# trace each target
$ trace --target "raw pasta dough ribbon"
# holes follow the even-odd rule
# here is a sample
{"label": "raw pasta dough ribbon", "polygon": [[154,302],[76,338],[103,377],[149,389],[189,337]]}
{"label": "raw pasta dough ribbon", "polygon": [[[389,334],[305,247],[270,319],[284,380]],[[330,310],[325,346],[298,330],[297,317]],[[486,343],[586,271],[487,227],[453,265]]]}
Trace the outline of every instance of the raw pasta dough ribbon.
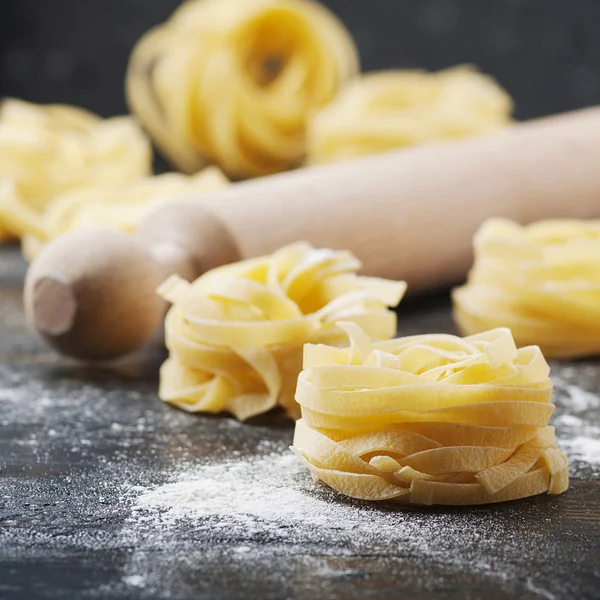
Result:
{"label": "raw pasta dough ribbon", "polygon": [[471,334],[493,327],[504,326],[509,327],[519,345],[538,343],[547,357],[566,358],[600,353],[600,221],[554,220],[544,221],[524,227],[503,219],[493,219],[484,224],[474,238],[475,262],[465,285],[453,292],[455,321],[464,333]]}
{"label": "raw pasta dough ribbon", "polygon": [[133,51],[127,75],[127,93],[132,111],[138,115],[154,140],[171,162],[186,173],[195,172],[208,161],[216,163],[229,175],[239,178],[277,172],[300,164],[305,154],[305,126],[312,113],[332,100],[343,83],[358,71],[358,59],[353,41],[341,23],[325,8],[307,0],[195,0],[183,4],[165,24],[145,34]]}
{"label": "raw pasta dough ribbon", "polygon": [[[117,117],[105,120],[80,108],[60,105],[42,106],[7,98],[0,106],[0,204],[5,205],[7,200],[21,202],[39,216],[55,197],[70,190],[92,185],[126,183],[148,175],[151,171],[151,148],[148,140],[132,117]],[[10,206],[0,212],[0,238],[19,233],[18,217]]]}
{"label": "raw pasta dough ribbon", "polygon": [[507,125],[511,121],[512,99],[494,80],[470,67],[461,66],[434,73],[419,71],[387,71],[364,75],[346,87],[335,101],[316,115],[310,122],[308,132],[308,161],[314,163],[324,163],[442,139],[459,138],[478,134]]}
{"label": "raw pasta dough ribbon", "polygon": [[161,368],[159,396],[164,400],[191,412],[232,412],[238,419],[245,419],[281,404],[290,416],[297,416],[298,407],[294,400],[296,381],[302,366],[302,346],[307,342],[346,343],[347,337],[334,323],[341,318],[361,324],[369,339],[381,340],[391,338],[396,332],[396,314],[387,308],[397,305],[405,291],[405,283],[365,277],[355,275],[361,264],[350,252],[313,248],[304,242],[281,248],[273,255],[240,262],[210,271],[191,284],[177,277],[170,278],[159,289],[159,293],[173,304],[166,318],[166,343],[171,355]]}
{"label": "raw pasta dough ribbon", "polygon": [[464,339],[450,335],[423,335],[372,343],[355,323],[338,323],[349,335],[352,347],[344,349],[308,344],[304,351],[304,369],[299,376],[296,397],[302,408],[302,419],[297,421],[293,449],[315,477],[344,495],[365,500],[389,500],[418,504],[479,504],[506,501],[543,493],[559,494],[568,488],[567,458],[557,450],[554,429],[547,424],[554,407],[550,401],[552,389],[548,366],[537,346],[517,350],[509,329],[498,329]]}

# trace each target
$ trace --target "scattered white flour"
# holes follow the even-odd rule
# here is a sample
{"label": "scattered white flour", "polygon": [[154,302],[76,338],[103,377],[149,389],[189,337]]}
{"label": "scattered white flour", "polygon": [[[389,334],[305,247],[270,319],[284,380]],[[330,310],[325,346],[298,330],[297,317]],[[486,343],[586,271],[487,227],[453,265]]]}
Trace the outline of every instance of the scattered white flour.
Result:
{"label": "scattered white flour", "polygon": [[554,426],[561,429],[566,428],[580,428],[585,426],[587,424],[582,419],[573,415],[568,414],[564,414],[556,418],[554,421]]}
{"label": "scattered white flour", "polygon": [[530,591],[534,593],[537,597],[542,598],[546,600],[557,600],[556,595],[536,585],[533,581],[531,577],[528,577],[526,583],[526,588]]}
{"label": "scattered white flour", "polygon": [[122,578],[122,581],[129,586],[141,588],[145,587],[146,580],[144,576],[138,575],[130,575]]}
{"label": "scattered white flour", "polygon": [[431,530],[431,520],[424,521],[409,510],[401,510],[345,499],[322,485],[314,485],[303,464],[286,448],[280,447],[278,451],[265,457],[243,459],[212,465],[200,466],[179,475],[178,480],[143,492],[134,503],[130,524],[133,529],[140,526],[164,533],[190,520],[197,525],[204,523],[211,532],[220,531],[220,535],[236,541],[235,554],[247,554],[253,549],[243,540],[254,538],[256,534],[288,543],[314,542],[332,540],[361,544],[394,540],[405,543],[416,553],[443,554],[443,546],[452,540],[442,529]]}
{"label": "scattered white flour", "polygon": [[572,439],[561,439],[559,442],[561,449],[572,459],[582,461],[592,466],[600,466],[600,437],[593,438],[580,435]]}
{"label": "scattered white flour", "polygon": [[572,412],[583,412],[594,409],[600,408],[600,396],[585,390],[575,385],[570,384],[558,377],[553,377],[553,381],[557,388],[563,392],[559,398],[560,405]]}
{"label": "scattered white flour", "polygon": [[[566,382],[559,378],[554,378],[558,393],[555,397],[558,414],[553,422],[556,428],[559,447],[563,450],[570,460],[570,466],[571,476],[578,477],[587,469],[591,468],[593,473],[597,473],[600,466],[600,425],[598,425],[598,410],[600,406],[600,398],[596,395]],[[584,419],[576,415],[583,413]]]}
{"label": "scattered white flour", "polygon": [[[269,556],[281,566],[280,556],[285,556],[292,575],[295,569],[306,570],[316,582],[360,576],[361,569],[354,569],[353,557],[399,554],[413,560],[423,559],[442,568],[469,565],[469,571],[494,579],[517,580],[513,565],[520,562],[509,558],[490,562],[485,556],[497,553],[497,541],[491,530],[493,525],[484,513],[473,512],[466,519],[461,513],[403,508],[356,501],[342,497],[322,485],[313,483],[305,468],[282,443],[270,455],[193,467],[177,476],[175,481],[151,489],[129,488],[126,495],[132,497],[134,507],[121,533],[123,544],[138,547],[125,567],[123,576],[142,576],[144,587],[158,594],[166,591],[152,561],[157,559],[150,549],[159,549],[163,562],[165,553],[176,552],[178,557],[190,554],[190,561],[200,560],[268,573]],[[510,543],[513,532],[507,530],[504,537]],[[285,579],[287,573],[277,573],[278,577]],[[351,562],[338,562],[344,557]],[[192,591],[181,589],[183,595]],[[462,537],[467,541],[457,545]]]}
{"label": "scattered white flour", "polygon": [[[289,524],[299,523],[321,527],[330,525],[334,516],[336,527],[345,526],[353,528],[360,519],[352,518],[356,513],[356,507],[332,504],[329,498],[319,498],[307,491],[306,470],[290,450],[265,457],[227,462],[216,465],[201,466],[178,477],[179,481],[163,485],[142,494],[137,500],[133,512],[148,509],[161,516],[161,520],[176,520],[186,516],[219,516],[224,528],[231,524],[231,517],[251,527],[257,522],[285,521]],[[165,510],[157,512],[161,508]]]}

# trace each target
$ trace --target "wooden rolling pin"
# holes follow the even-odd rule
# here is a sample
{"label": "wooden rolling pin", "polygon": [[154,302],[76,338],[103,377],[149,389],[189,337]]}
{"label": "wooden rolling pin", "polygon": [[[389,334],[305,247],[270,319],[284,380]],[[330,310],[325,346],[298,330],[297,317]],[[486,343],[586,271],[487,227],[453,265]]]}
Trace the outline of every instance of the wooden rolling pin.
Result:
{"label": "wooden rolling pin", "polygon": [[112,359],[137,348],[153,334],[163,317],[164,304],[154,292],[158,284],[174,271],[190,279],[217,265],[269,253],[290,242],[305,240],[316,246],[350,250],[363,261],[365,274],[407,281],[412,292],[445,286],[463,279],[472,261],[472,235],[487,217],[502,216],[524,223],[544,218],[563,217],[600,217],[600,107],[512,126],[497,133],[468,140],[416,147],[333,165],[309,168],[237,184],[203,199],[170,204],[159,209],[143,223],[136,238],[103,229],[72,232],[50,243],[29,268],[25,289],[25,305],[29,324],[60,352],[83,359]]}

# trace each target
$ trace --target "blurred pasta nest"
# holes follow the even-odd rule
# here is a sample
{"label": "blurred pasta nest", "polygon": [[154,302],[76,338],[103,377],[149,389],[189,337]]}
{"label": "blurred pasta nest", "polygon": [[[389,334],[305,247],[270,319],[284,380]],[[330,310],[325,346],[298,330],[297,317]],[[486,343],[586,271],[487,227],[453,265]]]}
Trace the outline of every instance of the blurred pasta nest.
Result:
{"label": "blurred pasta nest", "polygon": [[277,172],[301,164],[305,153],[305,127],[310,115],[333,99],[344,82],[358,71],[357,53],[352,39],[338,19],[324,7],[308,0],[193,0],[183,4],[167,22],[144,35],[132,53],[127,76],[127,91],[131,109],[141,120],[158,146],[172,163],[185,172],[195,172],[208,161],[216,163],[229,175],[240,178]]}
{"label": "blurred pasta nest", "polygon": [[475,260],[466,285],[453,291],[455,320],[464,333],[475,333],[492,327],[503,326],[510,327],[519,345],[538,343],[547,356],[559,359],[600,353],[600,221],[550,220],[524,226],[502,219],[493,219],[483,225],[474,238]]}
{"label": "blurred pasta nest", "polygon": [[159,395],[162,399],[188,411],[231,412],[241,420],[266,411],[280,404],[290,416],[297,416],[298,406],[293,399],[296,382],[302,366],[303,345],[308,342],[324,342],[335,345],[347,343],[346,335],[334,323],[340,318],[359,323],[369,337],[378,340],[391,338],[396,332],[396,314],[387,308],[397,305],[405,291],[405,283],[358,276],[360,262],[349,252],[314,248],[304,242],[282,248],[270,256],[244,261],[209,271],[191,284],[176,276],[169,279],[159,288],[159,293],[173,304],[166,318],[166,343],[171,355],[161,368]]}
{"label": "blurred pasta nest", "polygon": [[351,347],[342,349],[321,345],[306,345],[303,370],[299,377],[296,397],[302,409],[302,418],[296,425],[293,449],[310,470],[315,480],[321,480],[344,495],[366,500],[389,500],[419,504],[477,504],[506,501],[547,492],[555,495],[568,488],[567,458],[557,450],[554,429],[547,424],[554,408],[551,402],[552,387],[548,366],[538,346],[517,349],[508,329],[498,329],[463,339],[452,335],[422,335],[373,343],[355,323],[340,323],[351,339]]}
{"label": "blurred pasta nest", "polygon": [[[39,215],[56,196],[80,187],[111,182],[115,184],[126,183],[148,175],[151,171],[151,148],[148,140],[132,117],[101,118],[83,109],[60,105],[38,105],[8,98],[0,104],[0,196],[15,197]],[[0,214],[0,237],[17,234],[9,210]]]}
{"label": "blurred pasta nest", "polygon": [[84,187],[61,194],[48,204],[43,214],[39,215],[13,194],[0,192],[0,219],[3,213],[10,214],[14,229],[21,237],[21,245],[24,255],[31,260],[42,250],[46,243],[68,231],[93,227],[104,227],[133,234],[144,217],[165,203],[187,197],[198,197],[227,185],[228,181],[216,167],[208,167],[196,175],[188,176],[178,173],[167,173],[117,185],[107,182],[101,185]]}
{"label": "blurred pasta nest", "polygon": [[416,144],[475,135],[504,126],[510,122],[513,105],[510,96],[490,77],[468,66],[460,66],[434,73],[415,70],[386,71],[364,75],[348,85],[334,102],[317,114],[310,122],[308,132],[308,161],[314,163],[324,163]]}

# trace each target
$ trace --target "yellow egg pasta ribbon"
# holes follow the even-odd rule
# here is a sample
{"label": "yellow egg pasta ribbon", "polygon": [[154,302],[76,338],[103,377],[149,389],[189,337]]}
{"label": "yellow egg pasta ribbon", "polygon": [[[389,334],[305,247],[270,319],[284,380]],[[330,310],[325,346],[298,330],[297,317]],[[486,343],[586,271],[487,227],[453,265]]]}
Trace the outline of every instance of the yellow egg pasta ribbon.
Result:
{"label": "yellow egg pasta ribbon", "polygon": [[4,216],[10,221],[12,230],[20,236],[23,253],[29,259],[33,259],[47,242],[70,230],[101,226],[133,234],[143,218],[163,204],[186,197],[197,197],[227,185],[227,178],[215,167],[209,167],[196,175],[188,176],[177,173],[169,173],[140,179],[134,182],[119,185],[107,184],[80,188],[60,195],[49,203],[41,215],[31,209],[8,188],[3,190],[0,186],[0,219]]}
{"label": "yellow egg pasta ribbon", "polygon": [[184,172],[194,173],[208,162],[217,163],[229,177],[241,178],[278,172],[301,164],[305,153],[305,126],[310,115],[333,99],[342,85],[358,71],[357,53],[350,35],[334,15],[318,3],[307,0],[193,0],[184,3],[167,22],[145,34],[132,52],[127,75],[127,93],[131,110],[138,116],[168,160]]}
{"label": "yellow egg pasta ribbon", "polygon": [[478,134],[504,126],[510,122],[513,105],[510,96],[491,78],[465,65],[433,73],[414,70],[392,70],[363,75],[345,88],[335,101],[314,116],[308,127],[308,162],[313,163],[326,163],[402,147],[445,139],[461,138]]}
{"label": "yellow egg pasta ribbon", "polygon": [[[0,202],[20,202],[36,214],[40,215],[52,200],[65,192],[86,186],[110,183],[116,185],[133,181],[151,174],[151,144],[132,117],[119,117],[104,119],[80,108],[60,105],[37,105],[14,99],[6,99],[0,105]],[[0,212],[0,237],[12,237],[19,233],[19,217],[8,209]]]}
{"label": "yellow egg pasta ribbon", "polygon": [[544,493],[559,494],[568,488],[568,459],[557,450],[554,429],[547,424],[553,410],[549,368],[538,346],[517,349],[509,330],[502,328],[465,338],[448,335],[421,335],[373,343],[355,323],[337,323],[350,335],[351,348],[335,348],[325,345],[305,345],[304,368],[298,379],[296,398],[302,409],[302,419],[297,422],[292,450],[306,464],[313,476],[344,495],[363,500],[390,501],[428,505],[467,505],[507,501]]}
{"label": "yellow egg pasta ribbon", "polygon": [[244,261],[209,271],[191,284],[176,276],[169,279],[159,288],[159,294],[173,304],[167,315],[165,325],[166,343],[171,355],[161,368],[159,396],[165,401],[191,412],[214,412],[229,411],[242,420],[267,411],[280,404],[290,417],[297,417],[299,408],[294,399],[297,378],[302,366],[303,345],[308,342],[324,342],[334,345],[347,344],[347,336],[334,323],[341,318],[360,324],[367,339],[382,340],[391,338],[396,332],[396,314],[387,308],[398,304],[405,291],[405,283],[357,276],[361,263],[349,252],[315,248],[302,242],[282,248],[272,255]]}
{"label": "yellow egg pasta ribbon", "polygon": [[494,219],[484,223],[474,239],[475,261],[466,284],[453,292],[455,321],[464,334],[469,334],[500,326],[510,327],[518,345],[539,344],[546,356],[553,358],[570,358],[600,353],[600,221],[556,220],[543,221],[524,227],[503,219]]}

